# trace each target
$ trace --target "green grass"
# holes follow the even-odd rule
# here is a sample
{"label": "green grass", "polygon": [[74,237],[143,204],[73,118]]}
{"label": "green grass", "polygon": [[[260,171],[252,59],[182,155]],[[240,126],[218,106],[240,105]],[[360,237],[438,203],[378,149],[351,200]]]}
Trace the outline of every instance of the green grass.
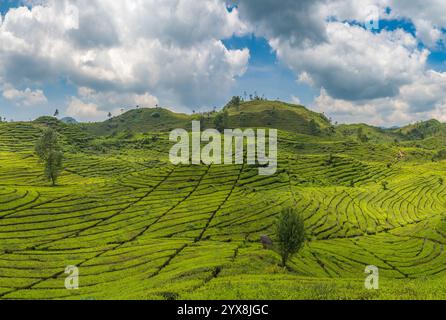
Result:
{"label": "green grass", "polygon": [[[272,104],[281,112],[294,112],[303,122],[288,121],[281,126],[279,134],[279,169],[274,176],[259,176],[257,167],[248,165],[174,166],[168,162],[168,126],[189,122],[192,117],[161,112],[157,125],[147,133],[145,120],[133,119],[141,125],[130,136],[127,132],[129,118],[121,122],[118,117],[102,124],[65,125],[45,118],[31,123],[0,123],[0,299],[336,299],[445,299],[446,256],[444,252],[446,241],[446,185],[440,184],[440,177],[446,178],[446,161],[432,162],[432,156],[446,145],[440,133],[416,141],[400,132],[370,128],[364,132],[372,137],[370,143],[362,143],[353,135],[345,134],[346,126],[339,126],[333,135],[305,136],[307,121],[319,116],[297,106]],[[294,205],[304,216],[308,240],[301,252],[290,261],[288,268],[279,268],[280,258],[274,251],[262,249],[259,239],[262,234],[274,237],[274,221],[281,208]],[[65,152],[64,170],[56,187],[52,188],[42,177],[42,168],[33,152],[33,145],[46,125],[54,126],[60,136]],[[366,265],[377,265],[380,270],[380,291],[364,290],[364,270]],[[80,289],[71,291],[64,289],[66,265],[77,265],[80,270]],[[231,122],[244,113],[269,112],[264,101],[244,104],[239,110],[229,110]],[[114,135],[106,127],[119,121]],[[406,156],[397,162],[396,157],[401,149]],[[317,121],[322,128],[325,120],[321,116]],[[401,143],[394,143],[395,134],[401,138]],[[383,180],[389,183],[386,191],[382,186]],[[156,110],[142,110],[148,114]],[[285,121],[278,115],[276,121]]]}

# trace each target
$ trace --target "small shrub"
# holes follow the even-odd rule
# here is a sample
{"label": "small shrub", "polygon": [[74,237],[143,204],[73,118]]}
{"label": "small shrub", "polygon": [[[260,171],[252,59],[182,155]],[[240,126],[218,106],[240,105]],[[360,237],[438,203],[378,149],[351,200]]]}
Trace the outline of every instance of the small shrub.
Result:
{"label": "small shrub", "polygon": [[432,160],[435,161],[439,161],[446,160],[446,149],[443,149],[439,151],[433,156]]}
{"label": "small shrub", "polygon": [[179,296],[179,294],[174,292],[163,292],[162,294],[161,292],[161,296],[166,300],[171,301],[178,300]]}

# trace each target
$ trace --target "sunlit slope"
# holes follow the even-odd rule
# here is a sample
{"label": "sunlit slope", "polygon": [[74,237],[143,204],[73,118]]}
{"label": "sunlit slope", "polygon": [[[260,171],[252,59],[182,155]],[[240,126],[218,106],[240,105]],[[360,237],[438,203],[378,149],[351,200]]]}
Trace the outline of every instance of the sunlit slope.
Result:
{"label": "sunlit slope", "polygon": [[169,131],[178,128],[190,127],[191,125],[192,117],[188,115],[175,113],[166,109],[160,108],[152,108],[154,109],[143,108],[139,109],[131,110],[120,115],[117,115],[103,122],[86,124],[82,124],[83,129],[95,135],[115,135],[121,132],[126,131],[136,133],[151,131]]}
{"label": "sunlit slope", "polygon": [[[268,127],[293,132],[310,134],[315,129],[322,131],[330,126],[328,119],[324,115],[313,112],[302,106],[284,103],[277,101],[250,101],[241,103],[238,107],[229,106],[224,109],[228,112],[228,121],[227,125],[229,128],[250,127]],[[190,129],[192,120],[200,120],[202,124],[203,128],[215,128],[214,120],[219,112],[206,112],[189,115],[177,113],[161,108],[142,108],[129,111],[101,123],[82,124],[85,130],[96,135],[115,135],[123,131],[129,131],[135,133],[148,132],[166,132],[178,128],[183,128]],[[312,129],[310,123],[313,121],[316,127]]]}
{"label": "sunlit slope", "polygon": [[302,106],[275,101],[261,101],[251,101],[243,103],[238,106],[229,106],[225,108],[229,115],[229,126],[237,128],[242,127],[260,127],[273,128],[291,132],[309,134],[318,134],[324,132],[330,125],[329,120],[322,114],[313,112]]}
{"label": "sunlit slope", "polygon": [[[446,179],[446,163],[430,161],[437,149],[407,146],[391,141],[387,143],[361,142],[354,137],[302,135],[293,131],[279,131],[279,169],[274,176],[259,176],[257,167],[248,165],[174,166],[167,160],[169,145],[167,133],[156,132],[122,137],[97,138],[75,126],[57,128],[65,149],[65,168],[57,187],[52,188],[42,178],[42,169],[33,153],[33,146],[45,123],[0,124],[0,299],[47,298],[92,299],[109,298],[166,299],[191,298],[323,298],[445,298],[446,257],[443,248],[446,243],[446,186],[440,178]],[[274,236],[274,219],[283,206],[295,206],[305,217],[308,241],[305,247],[291,262],[288,269],[278,268],[279,256],[272,251],[263,250],[259,242],[260,234]],[[378,293],[363,290],[365,265],[377,265],[380,269],[381,289]],[[80,290],[65,290],[66,265],[77,265],[80,270]],[[83,144],[73,144],[74,138],[89,137]],[[404,158],[398,159],[399,151],[404,151]],[[384,191],[382,181],[389,183]]]}

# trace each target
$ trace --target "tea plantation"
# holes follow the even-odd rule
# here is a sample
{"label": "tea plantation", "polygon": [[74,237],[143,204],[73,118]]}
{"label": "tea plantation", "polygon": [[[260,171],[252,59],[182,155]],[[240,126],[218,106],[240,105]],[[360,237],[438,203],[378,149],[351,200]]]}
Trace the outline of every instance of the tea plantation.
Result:
{"label": "tea plantation", "polygon": [[[300,108],[290,117],[290,105],[272,102],[273,109],[258,108],[259,116],[253,126],[277,127],[279,131],[278,172],[271,176],[259,176],[257,167],[248,165],[174,166],[169,161],[169,130],[197,116],[177,115],[160,110],[157,116],[148,119],[159,124],[151,131],[139,119],[154,110],[135,110],[100,124],[67,124],[48,118],[32,122],[0,123],[0,299],[429,299],[446,299],[446,183],[446,162],[435,156],[446,147],[444,124],[431,123],[424,132],[425,125],[389,130],[360,125],[369,139],[362,141],[356,136],[358,126],[333,126],[323,117]],[[261,235],[268,235],[274,240],[274,222],[281,208],[293,206],[304,215],[307,241],[304,247],[285,268],[280,267],[280,256],[273,250],[264,250],[259,240]],[[34,144],[47,126],[54,127],[64,148],[64,169],[55,188],[43,178],[42,166],[34,152]],[[258,105],[254,102],[229,110],[229,122],[248,127]],[[365,269],[368,265],[378,266],[380,274],[379,290],[364,289]],[[65,269],[69,264],[79,267],[79,290],[65,289]],[[309,132],[307,125],[315,115],[318,133]],[[137,130],[132,131],[132,119],[139,120]],[[206,115],[205,121],[212,122],[212,115]]]}

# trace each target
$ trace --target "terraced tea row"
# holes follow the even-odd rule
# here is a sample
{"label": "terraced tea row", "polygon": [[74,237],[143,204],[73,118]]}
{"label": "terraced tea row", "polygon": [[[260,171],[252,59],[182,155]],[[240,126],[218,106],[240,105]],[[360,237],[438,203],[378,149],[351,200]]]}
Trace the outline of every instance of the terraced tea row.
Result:
{"label": "terraced tea row", "polygon": [[[33,142],[40,131],[38,124],[0,125],[0,206],[0,299],[48,298],[150,298],[173,299],[184,297],[200,297],[205,289],[220,288],[234,292],[233,282],[241,288],[254,285],[249,279],[258,279],[262,284],[268,278],[288,288],[298,285],[318,286],[331,279],[332,283],[340,283],[352,279],[354,288],[363,281],[365,265],[379,266],[381,277],[390,283],[396,279],[444,278],[446,265],[443,247],[446,243],[446,223],[444,219],[446,200],[446,167],[444,162],[431,163],[421,159],[395,159],[398,148],[390,144],[376,147],[369,157],[363,154],[366,146],[356,142],[280,133],[278,172],[272,176],[259,176],[257,167],[248,165],[174,166],[168,161],[166,135],[150,140],[150,147],[120,149],[112,148],[101,153],[88,148],[66,147],[64,169],[57,187],[51,187],[42,177],[42,167],[33,153]],[[304,216],[308,241],[302,251],[291,261],[287,270],[278,267],[279,256],[271,250],[263,250],[259,242],[260,235],[270,235],[274,240],[274,222],[281,208],[295,206]],[[74,264],[80,269],[80,291],[65,290],[65,268]],[[15,148],[15,137],[22,137],[26,142]],[[127,145],[134,146],[147,137],[137,137]],[[69,146],[68,135],[64,141]]]}

